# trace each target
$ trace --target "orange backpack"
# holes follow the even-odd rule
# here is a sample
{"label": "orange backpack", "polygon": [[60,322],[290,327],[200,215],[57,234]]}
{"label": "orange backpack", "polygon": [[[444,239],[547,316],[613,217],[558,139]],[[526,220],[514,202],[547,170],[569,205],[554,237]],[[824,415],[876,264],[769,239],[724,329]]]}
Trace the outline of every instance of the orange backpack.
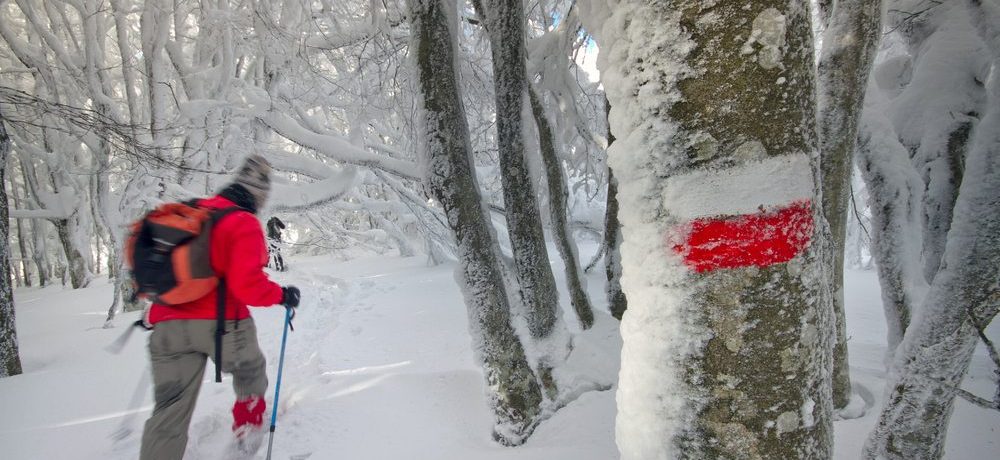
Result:
{"label": "orange backpack", "polygon": [[175,305],[193,301],[208,295],[220,282],[211,266],[209,245],[214,224],[223,217],[242,208],[234,207],[219,209],[210,209],[197,206],[196,201],[161,205],[133,224],[126,245],[126,255],[138,296],[148,298],[158,304]]}

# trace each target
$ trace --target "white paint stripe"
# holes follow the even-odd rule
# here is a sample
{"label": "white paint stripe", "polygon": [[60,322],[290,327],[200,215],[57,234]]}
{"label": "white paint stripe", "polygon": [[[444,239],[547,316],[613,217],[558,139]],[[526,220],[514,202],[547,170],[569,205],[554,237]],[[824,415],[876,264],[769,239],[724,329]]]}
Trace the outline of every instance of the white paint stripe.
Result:
{"label": "white paint stripe", "polygon": [[662,195],[664,206],[673,216],[683,219],[693,219],[701,217],[749,214],[757,212],[761,206],[768,208],[786,205],[794,201],[811,199],[814,195],[812,174],[808,156],[804,154],[791,154],[753,161],[725,170],[700,170],[668,178]]}

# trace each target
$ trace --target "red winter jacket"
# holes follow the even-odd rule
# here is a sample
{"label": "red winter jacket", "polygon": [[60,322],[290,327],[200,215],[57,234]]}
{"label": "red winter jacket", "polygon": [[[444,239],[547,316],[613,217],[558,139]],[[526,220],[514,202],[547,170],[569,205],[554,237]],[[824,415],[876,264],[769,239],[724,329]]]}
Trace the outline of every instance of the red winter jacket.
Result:
{"label": "red winter jacket", "polygon": [[[251,316],[247,306],[269,306],[279,304],[283,295],[281,287],[269,279],[263,269],[269,259],[261,226],[255,215],[245,211],[237,211],[225,216],[216,223],[212,231],[210,246],[210,262],[217,275],[226,281],[226,319],[244,319]],[[154,303],[150,309],[148,321],[152,324],[162,321],[185,319],[217,319],[217,289],[193,302],[169,306]],[[215,209],[220,209],[236,206],[233,202],[220,196],[199,200],[199,206]]]}

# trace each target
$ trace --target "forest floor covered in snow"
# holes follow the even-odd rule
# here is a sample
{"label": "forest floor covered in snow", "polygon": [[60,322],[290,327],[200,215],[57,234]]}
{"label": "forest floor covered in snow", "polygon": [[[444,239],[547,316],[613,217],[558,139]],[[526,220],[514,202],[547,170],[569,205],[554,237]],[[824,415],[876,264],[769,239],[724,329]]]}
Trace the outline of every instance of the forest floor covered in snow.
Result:
{"label": "forest floor covered in snow", "polygon": [[[302,287],[303,302],[288,341],[274,450],[276,459],[440,459],[582,459],[605,460],[619,458],[614,442],[615,390],[586,392],[542,423],[524,447],[503,448],[490,440],[491,419],[487,411],[482,374],[473,359],[464,304],[453,276],[454,265],[427,267],[424,257],[371,256],[339,262],[328,257],[292,258],[291,271],[273,276],[278,282]],[[152,406],[147,374],[146,336],[138,331],[119,356],[104,350],[139,313],[122,314],[113,329],[102,328],[112,289],[102,278],[86,289],[75,291],[60,287],[18,289],[15,293],[17,325],[25,374],[0,380],[0,453],[7,460],[64,459],[136,459],[142,425]],[[885,328],[876,276],[873,271],[849,271],[845,279],[851,371],[856,390],[869,410],[860,418],[835,422],[837,459],[857,459],[865,437],[874,424],[883,398]],[[221,459],[229,441],[233,394],[229,377],[218,385],[207,371],[190,431],[187,459]],[[577,335],[568,370],[583,382],[615,382],[621,345],[616,320],[601,310],[594,328]],[[946,459],[1000,458],[1000,413],[984,410],[959,400],[948,433]],[[253,309],[272,384],[277,367],[283,316],[282,308]],[[994,393],[992,366],[982,347],[976,352],[965,387],[987,397]],[[596,307],[604,311],[603,271],[589,274],[589,290]],[[1000,326],[990,328],[990,337],[1000,342]],[[581,252],[588,256],[595,248],[587,245]],[[561,278],[559,263],[554,263],[555,273]]]}

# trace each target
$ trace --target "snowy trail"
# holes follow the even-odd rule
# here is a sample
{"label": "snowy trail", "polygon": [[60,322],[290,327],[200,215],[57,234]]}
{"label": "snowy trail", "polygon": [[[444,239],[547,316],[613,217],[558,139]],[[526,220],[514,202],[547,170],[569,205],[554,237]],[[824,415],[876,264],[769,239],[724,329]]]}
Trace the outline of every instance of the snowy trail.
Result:
{"label": "snowy trail", "polygon": [[[274,459],[319,460],[415,460],[572,459],[605,460],[619,458],[614,442],[615,391],[587,391],[542,423],[527,444],[515,449],[500,447],[490,440],[491,419],[486,409],[482,375],[470,351],[465,307],[453,277],[453,266],[426,267],[423,258],[369,257],[341,263],[318,257],[292,260],[293,271],[274,276],[279,283],[300,286],[304,299],[294,323],[297,330],[289,334],[274,450]],[[17,290],[18,323],[26,374],[0,381],[0,439],[5,459],[134,460],[143,423],[152,407],[150,390],[137,408],[129,400],[146,367],[145,335],[137,332],[119,357],[101,350],[122,333],[122,329],[100,329],[110,286],[102,282],[80,292],[56,288]],[[885,329],[873,272],[849,272],[846,280],[852,378],[868,404],[881,405],[884,380]],[[216,385],[207,372],[194,416],[187,460],[223,459],[230,439],[231,380]],[[567,370],[578,377],[575,384],[586,385],[617,375],[620,345],[616,321],[601,311],[594,328],[578,336]],[[958,402],[950,431],[946,459],[997,458],[996,430],[1000,430],[1000,415]],[[281,308],[253,309],[272,386],[278,361],[283,313]],[[871,410],[863,418],[835,422],[836,459],[856,459],[876,411]],[[977,352],[966,387],[989,395],[991,368],[984,354]],[[598,310],[604,309],[603,274],[599,269],[588,276],[588,290]],[[131,416],[133,435],[116,442],[110,435]],[[120,317],[121,326],[135,319],[136,312]],[[553,265],[558,278],[562,278],[558,261]],[[990,336],[997,337],[1000,331],[994,324]],[[273,385],[266,396],[271,404]]]}
{"label": "snowy trail", "polygon": [[[384,258],[358,260],[340,265],[307,262],[296,265],[293,271],[275,276],[279,283],[297,285],[303,290],[303,303],[294,321],[296,329],[289,337],[275,440],[275,458],[352,459],[424,458],[428,459],[511,458],[576,458],[602,451],[613,456],[606,441],[599,442],[604,449],[578,445],[560,456],[547,446],[530,455],[531,447],[516,451],[497,446],[490,440],[491,418],[487,412],[481,372],[473,360],[464,304],[453,280],[453,267],[426,267],[423,258],[400,259],[388,266]],[[188,457],[196,459],[217,458],[225,450],[231,392],[228,385],[205,384],[191,431],[207,433],[198,440],[193,435]],[[272,381],[275,375],[280,336],[280,311],[254,310]],[[611,400],[610,392],[597,399]]]}

